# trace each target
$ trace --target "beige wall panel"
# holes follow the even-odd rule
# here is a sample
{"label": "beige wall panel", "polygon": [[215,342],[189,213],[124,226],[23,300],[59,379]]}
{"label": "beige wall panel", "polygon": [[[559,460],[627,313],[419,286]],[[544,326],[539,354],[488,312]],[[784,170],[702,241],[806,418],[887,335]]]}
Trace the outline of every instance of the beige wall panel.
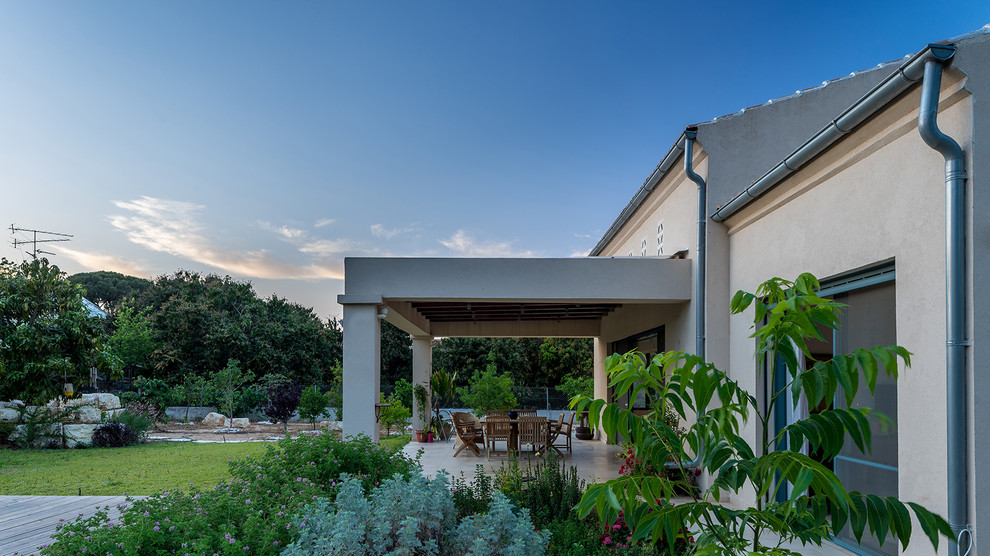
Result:
{"label": "beige wall panel", "polygon": [[[771,275],[792,279],[805,270],[825,278],[892,259],[897,263],[897,342],[914,353],[913,367],[902,373],[898,387],[900,498],[924,504],[934,510],[945,512],[945,484],[942,478],[945,464],[945,377],[944,167],[942,157],[925,145],[918,134],[915,122],[920,93],[917,89],[892,108],[780,186],[770,200],[758,202],[729,221],[729,291],[751,290]],[[750,312],[731,318],[729,323],[731,375],[752,392],[757,392]],[[967,149],[971,130],[971,104],[963,93],[951,97],[959,83],[946,84],[938,124]],[[913,543],[907,553],[924,553],[924,543]],[[755,426],[749,426],[750,438],[756,438]]]}
{"label": "beige wall panel", "polygon": [[[636,213],[623,227],[602,254],[614,256],[626,256],[631,250],[634,256],[641,256],[642,240],[647,240],[647,256],[657,256],[658,242],[658,223],[664,221],[663,240],[664,256],[669,256],[678,251],[688,249],[687,258],[692,260],[692,276],[697,274],[697,262],[694,258],[697,251],[697,185],[686,177],[683,171],[683,161],[680,161],[652,192]],[[665,324],[666,349],[694,353],[696,337],[693,294],[691,302],[664,308],[649,308],[634,305],[628,306],[605,319],[602,326],[603,338],[610,342]],[[699,148],[695,158],[695,171],[704,177],[707,175],[707,156]]]}

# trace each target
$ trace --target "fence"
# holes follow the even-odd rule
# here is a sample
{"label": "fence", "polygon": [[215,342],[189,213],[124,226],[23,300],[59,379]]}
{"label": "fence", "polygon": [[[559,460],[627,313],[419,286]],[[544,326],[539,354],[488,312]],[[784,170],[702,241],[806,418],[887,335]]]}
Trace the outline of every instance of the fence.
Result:
{"label": "fence", "polygon": [[[537,387],[513,387],[512,391],[518,400],[517,409],[558,410],[564,410],[568,408],[569,397],[555,388]],[[456,395],[453,400],[444,400],[444,407],[464,408],[468,406]],[[387,397],[393,394],[396,389],[391,385],[381,385],[381,392]],[[408,403],[407,399],[402,403]]]}

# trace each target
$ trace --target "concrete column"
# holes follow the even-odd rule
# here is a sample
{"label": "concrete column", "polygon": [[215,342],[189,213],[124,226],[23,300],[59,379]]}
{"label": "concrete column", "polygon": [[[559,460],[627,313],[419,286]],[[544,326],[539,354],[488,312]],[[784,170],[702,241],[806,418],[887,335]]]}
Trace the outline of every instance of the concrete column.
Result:
{"label": "concrete column", "polygon": [[[605,341],[600,337],[594,337],[593,342],[593,366],[594,388],[594,398],[609,401],[608,390],[608,380],[605,371],[605,359],[607,355],[607,346]],[[599,425],[597,432],[597,437],[605,443],[608,439]]]}
{"label": "concrete column", "polygon": [[365,434],[377,442],[379,435],[379,428],[375,416],[375,403],[379,403],[380,385],[380,323],[377,317],[379,306],[369,304],[351,305],[343,305],[343,397],[344,401],[343,428],[344,435]]}
{"label": "concrete column", "polygon": [[412,336],[412,358],[413,386],[422,385],[426,387],[429,393],[427,399],[427,406],[422,413],[414,395],[413,402],[413,430],[424,430],[424,420],[422,416],[430,411],[432,406],[430,387],[430,378],[432,374],[432,336]]}

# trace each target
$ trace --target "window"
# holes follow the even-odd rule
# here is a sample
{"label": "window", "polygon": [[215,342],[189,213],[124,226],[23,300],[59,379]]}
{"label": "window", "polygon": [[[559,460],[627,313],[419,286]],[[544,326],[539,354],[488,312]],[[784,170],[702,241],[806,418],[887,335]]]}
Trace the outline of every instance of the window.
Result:
{"label": "window", "polygon": [[657,256],[664,256],[664,225],[663,220],[660,220],[657,226]]}
{"label": "window", "polygon": [[[849,353],[857,349],[896,344],[896,293],[894,265],[890,263],[833,279],[823,281],[819,295],[832,298],[846,306],[842,309],[838,329],[829,334],[823,329],[824,341],[813,340],[808,343],[812,358],[804,362],[805,369],[814,364],[814,360],[828,360],[836,354]],[[893,425],[884,432],[878,422],[872,422],[872,452],[867,454],[858,450],[848,437],[840,454],[831,460],[825,460],[820,453],[807,454],[835,472],[847,489],[883,496],[898,496],[897,390],[895,381],[882,370],[878,375],[875,396],[861,383],[853,406],[875,408],[890,419]],[[849,525],[835,535],[837,543],[859,554],[871,555],[892,555],[898,553],[896,544],[891,537],[882,545],[865,535],[861,544],[856,541]],[[808,407],[804,400],[795,410],[789,403],[775,406],[774,426],[777,430],[809,414],[831,409],[833,403],[824,403],[818,407]],[[777,391],[786,384],[787,377],[768,377],[767,391]],[[836,398],[845,399],[840,390]],[[782,489],[778,495],[790,495]]]}
{"label": "window", "polygon": [[647,239],[644,238],[642,241],[641,248],[641,256],[645,257],[647,254]]}

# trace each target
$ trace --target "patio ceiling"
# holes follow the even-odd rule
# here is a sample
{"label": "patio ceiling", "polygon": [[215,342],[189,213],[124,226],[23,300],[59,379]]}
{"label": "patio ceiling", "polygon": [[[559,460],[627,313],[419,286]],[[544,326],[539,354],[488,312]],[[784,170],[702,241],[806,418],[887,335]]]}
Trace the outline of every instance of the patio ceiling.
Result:
{"label": "patio ceiling", "polygon": [[602,320],[623,306],[634,304],[647,305],[683,303],[691,299],[692,261],[637,257],[590,257],[561,259],[385,258],[345,258],[345,293],[337,297],[341,305],[373,305],[381,309],[380,317],[415,336],[476,336],[591,337],[600,335]]}
{"label": "patio ceiling", "polygon": [[520,321],[534,321],[547,320],[552,321],[569,320],[600,319],[621,305],[615,304],[564,303],[508,303],[486,302],[412,302],[412,307],[420,314],[431,322]]}

